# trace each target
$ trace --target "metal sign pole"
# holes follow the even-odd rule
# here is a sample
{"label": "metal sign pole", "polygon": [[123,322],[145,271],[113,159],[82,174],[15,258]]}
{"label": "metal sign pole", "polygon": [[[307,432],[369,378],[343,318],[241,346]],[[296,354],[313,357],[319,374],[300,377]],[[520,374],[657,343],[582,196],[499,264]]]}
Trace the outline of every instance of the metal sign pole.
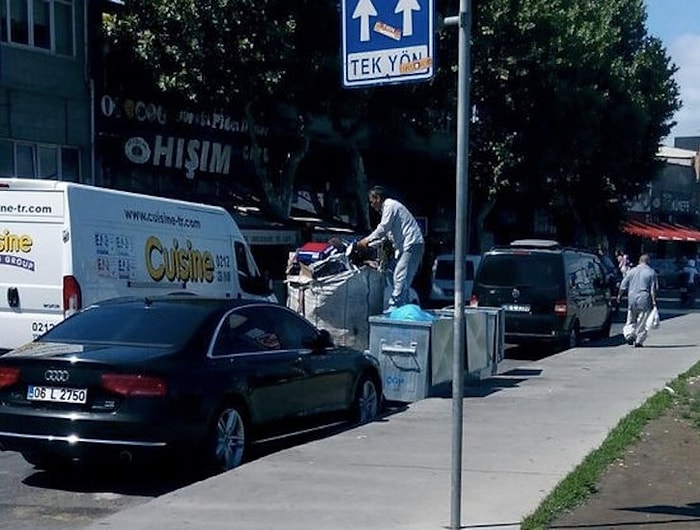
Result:
{"label": "metal sign pole", "polygon": [[464,370],[465,334],[465,311],[464,286],[466,251],[466,236],[469,219],[468,211],[468,156],[469,122],[470,35],[471,29],[471,0],[460,0],[459,16],[444,18],[445,25],[459,25],[457,128],[456,193],[455,244],[455,286],[453,344],[452,425],[452,457],[450,529],[457,530],[461,528],[462,466]]}

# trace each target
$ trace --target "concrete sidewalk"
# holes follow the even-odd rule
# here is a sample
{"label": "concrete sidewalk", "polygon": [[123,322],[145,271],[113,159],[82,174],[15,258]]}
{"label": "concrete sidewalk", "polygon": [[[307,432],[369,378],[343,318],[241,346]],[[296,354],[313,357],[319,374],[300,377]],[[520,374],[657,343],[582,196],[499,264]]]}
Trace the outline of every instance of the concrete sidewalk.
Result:
{"label": "concrete sidewalk", "polygon": [[[234,470],[171,493],[94,523],[90,529],[236,529],[333,530],[442,529],[450,526],[452,399],[431,398],[411,404],[406,410],[370,424],[261,458]],[[545,496],[593,450],[599,446],[619,420],[700,360],[700,314],[691,314],[662,321],[661,328],[650,334],[645,348],[629,348],[618,335],[603,345],[587,345],[534,362],[524,361],[521,366],[467,389],[464,404],[463,488],[462,527],[501,530],[518,528],[522,518],[536,509]]]}

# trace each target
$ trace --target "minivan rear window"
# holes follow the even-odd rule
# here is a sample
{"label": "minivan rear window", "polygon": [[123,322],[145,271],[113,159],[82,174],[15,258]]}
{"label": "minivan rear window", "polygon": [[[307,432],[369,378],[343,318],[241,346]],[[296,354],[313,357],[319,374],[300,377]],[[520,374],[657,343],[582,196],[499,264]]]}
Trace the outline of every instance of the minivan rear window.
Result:
{"label": "minivan rear window", "polygon": [[[435,279],[444,280],[454,280],[455,274],[455,265],[453,260],[443,260],[441,259],[437,261],[435,273]],[[465,280],[470,281],[474,279],[474,265],[472,261],[467,260],[465,263]]]}
{"label": "minivan rear window", "polygon": [[560,255],[548,254],[500,254],[486,255],[482,262],[478,280],[482,284],[492,286],[514,286],[525,287],[529,286],[548,287],[555,287],[561,283],[563,276],[563,261]]}

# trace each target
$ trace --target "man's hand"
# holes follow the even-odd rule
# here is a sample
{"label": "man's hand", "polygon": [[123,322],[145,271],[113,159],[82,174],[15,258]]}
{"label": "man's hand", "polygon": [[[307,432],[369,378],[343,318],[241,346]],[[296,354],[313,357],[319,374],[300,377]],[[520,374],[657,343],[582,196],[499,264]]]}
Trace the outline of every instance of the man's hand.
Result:
{"label": "man's hand", "polygon": [[357,248],[359,249],[363,249],[367,248],[368,244],[368,242],[367,238],[362,238],[364,239],[360,239],[356,244]]}

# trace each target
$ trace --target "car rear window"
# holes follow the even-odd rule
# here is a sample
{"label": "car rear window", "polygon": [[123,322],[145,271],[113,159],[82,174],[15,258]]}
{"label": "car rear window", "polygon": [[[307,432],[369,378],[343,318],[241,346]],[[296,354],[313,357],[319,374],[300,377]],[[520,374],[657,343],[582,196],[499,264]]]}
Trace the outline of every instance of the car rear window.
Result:
{"label": "car rear window", "polygon": [[[441,280],[454,280],[455,274],[454,260],[438,260],[435,272],[435,278]],[[469,281],[474,279],[474,265],[472,261],[467,260],[465,263],[465,280]]]}
{"label": "car rear window", "polygon": [[132,306],[108,305],[89,308],[70,317],[42,336],[41,340],[75,343],[103,343],[133,345],[143,345],[164,347],[181,346],[192,337],[195,331],[211,313],[211,309],[203,306],[173,304],[175,305]]}
{"label": "car rear window", "polygon": [[563,276],[563,265],[561,256],[552,254],[541,254],[523,253],[521,254],[498,254],[486,255],[482,262],[478,280],[481,284],[493,286],[547,287],[555,287],[561,283]]}

